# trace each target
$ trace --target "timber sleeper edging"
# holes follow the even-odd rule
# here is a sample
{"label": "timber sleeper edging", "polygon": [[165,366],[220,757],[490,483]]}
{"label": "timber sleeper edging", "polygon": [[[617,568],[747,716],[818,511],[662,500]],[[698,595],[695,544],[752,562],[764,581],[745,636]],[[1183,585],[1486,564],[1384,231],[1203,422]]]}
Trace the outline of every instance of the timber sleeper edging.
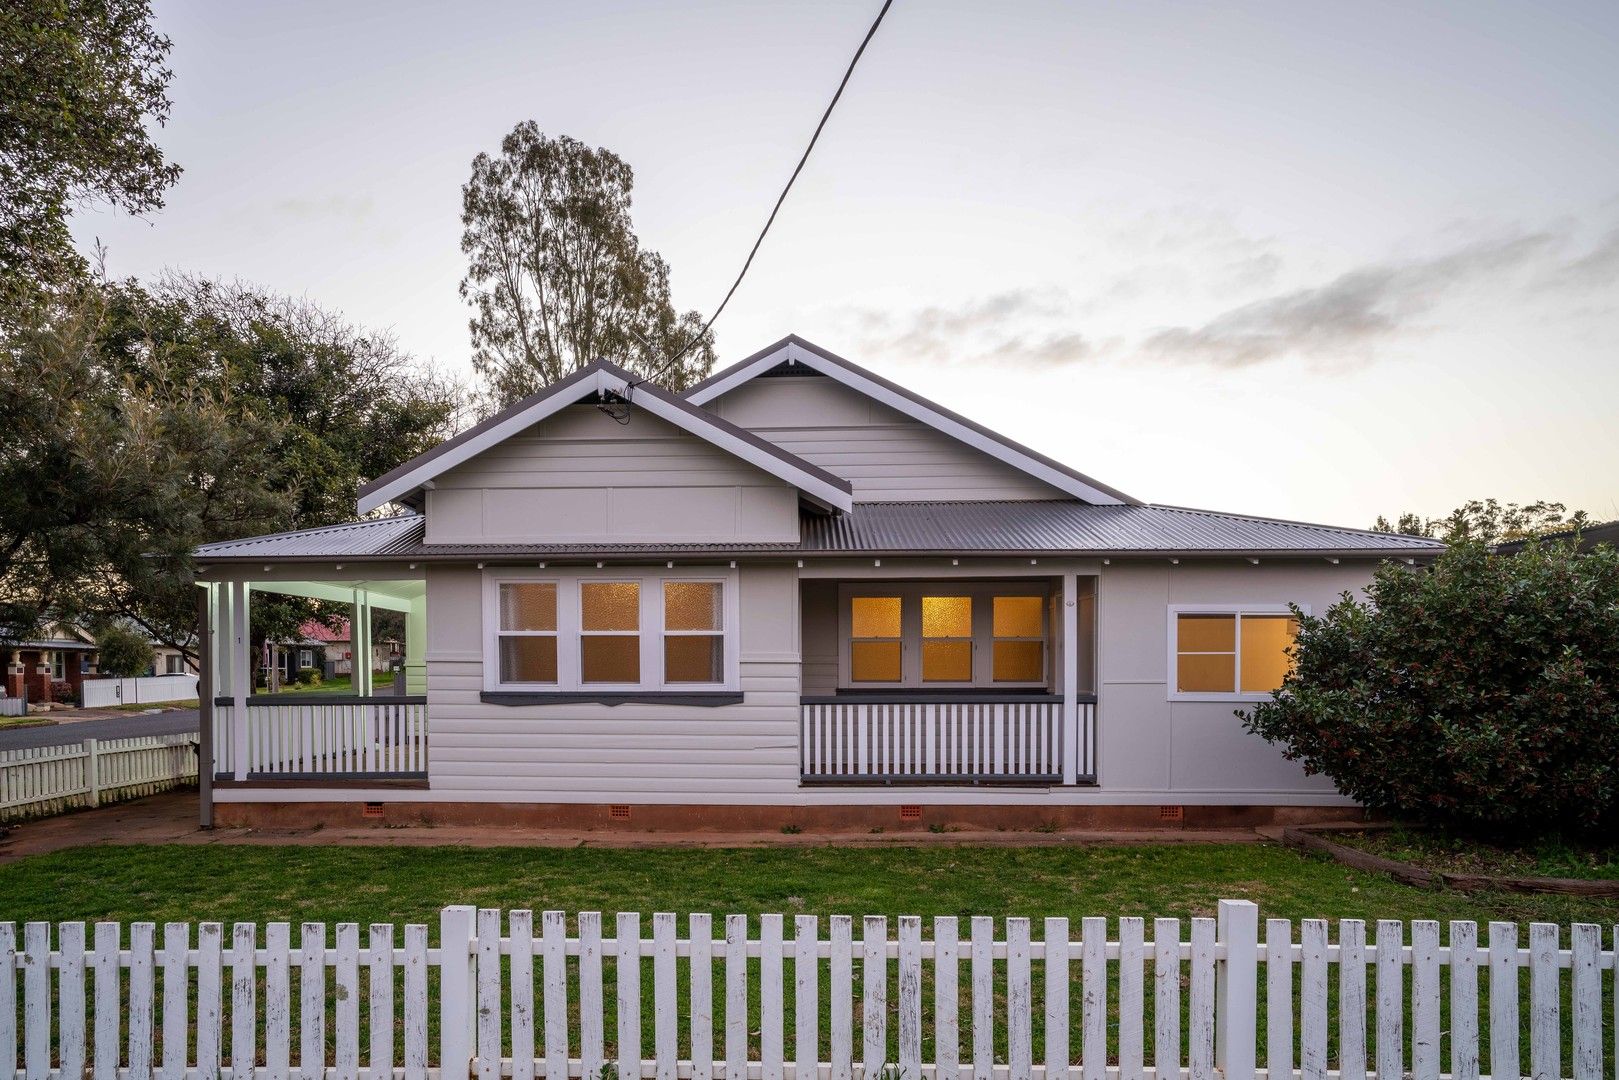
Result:
{"label": "timber sleeper edging", "polygon": [[1548,877],[1502,876],[1429,870],[1413,864],[1378,855],[1328,839],[1326,834],[1373,831],[1380,826],[1357,825],[1351,829],[1340,826],[1287,826],[1281,832],[1282,842],[1290,846],[1323,854],[1346,866],[1370,872],[1386,874],[1405,884],[1428,889],[1451,888],[1466,892],[1492,890],[1522,893],[1560,894],[1596,898],[1619,898],[1619,881]]}

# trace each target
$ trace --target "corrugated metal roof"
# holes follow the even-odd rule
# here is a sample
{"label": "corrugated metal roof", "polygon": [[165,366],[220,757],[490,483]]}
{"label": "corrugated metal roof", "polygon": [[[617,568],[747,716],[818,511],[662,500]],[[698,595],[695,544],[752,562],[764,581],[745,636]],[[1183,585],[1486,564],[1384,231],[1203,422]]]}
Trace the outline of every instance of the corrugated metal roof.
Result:
{"label": "corrugated metal roof", "polygon": [[425,530],[425,517],[418,513],[364,520],[332,526],[252,537],[203,545],[194,553],[198,559],[217,558],[372,556],[390,555],[421,540]]}
{"label": "corrugated metal roof", "polygon": [[387,557],[392,559],[485,558],[556,555],[785,554],[1128,554],[1436,554],[1444,545],[1425,538],[1165,506],[1101,506],[1056,500],[1048,501],[930,502],[859,503],[852,514],[836,516],[803,515],[801,543],[570,543],[426,544],[422,516],[410,515],[208,545],[198,550],[198,558],[270,559]]}
{"label": "corrugated metal roof", "polygon": [[857,504],[855,513],[836,518],[805,519],[803,541],[805,551],[898,552],[995,552],[1154,553],[1357,552],[1425,553],[1442,550],[1442,544],[1422,538],[1166,506],[1092,505],[1069,501],[989,501],[985,502],[902,502]]}

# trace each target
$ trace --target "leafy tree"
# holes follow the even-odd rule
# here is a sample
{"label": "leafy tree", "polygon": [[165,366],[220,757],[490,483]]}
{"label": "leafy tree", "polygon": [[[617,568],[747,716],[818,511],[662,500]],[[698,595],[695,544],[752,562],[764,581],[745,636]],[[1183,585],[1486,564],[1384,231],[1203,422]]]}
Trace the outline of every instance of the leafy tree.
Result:
{"label": "leafy tree", "polygon": [[143,635],[122,625],[109,623],[99,629],[95,635],[98,657],[98,667],[102,673],[121,678],[138,677],[152,666],[155,651]]}
{"label": "leafy tree", "polygon": [[[18,311],[0,352],[0,384],[18,389],[0,397],[0,636],[22,637],[46,618],[85,622],[116,615],[168,645],[191,652],[195,607],[191,552],[199,544],[240,535],[327,524],[352,518],[355,486],[435,443],[453,429],[460,406],[459,387],[430,372],[422,372],[390,340],[365,334],[310,304],[279,299],[251,288],[171,276],[152,289],[95,279]],[[303,601],[256,606],[255,633],[285,634],[318,611]]]}
{"label": "leafy tree", "polygon": [[1416,513],[1404,512],[1393,525],[1380,515],[1373,526],[1374,531],[1438,538],[1451,543],[1474,540],[1487,544],[1495,544],[1579,528],[1591,523],[1585,510],[1569,514],[1564,503],[1541,501],[1527,504],[1501,503],[1493,499],[1471,500],[1444,517],[1425,519]]}
{"label": "leafy tree", "polygon": [[10,0],[0,7],[0,289],[29,291],[37,282],[54,282],[85,265],[74,251],[67,221],[73,203],[98,199],[137,214],[161,208],[164,191],[177,181],[180,171],[151,140],[149,128],[165,123],[171,109],[167,89],[172,74],[165,64],[171,41],[154,30],[149,0]]}
{"label": "leafy tree", "polygon": [[1464,540],[1444,553],[1429,570],[1414,571],[1389,563],[1378,571],[1363,601],[1346,594],[1321,617],[1301,615],[1295,669],[1271,699],[1256,706],[1245,721],[1248,729],[1277,744],[1310,773],[1326,774],[1345,793],[1371,807],[1406,816],[1528,833],[1611,827],[1619,820],[1619,553],[1606,545],[1584,555],[1565,542],[1536,542],[1517,555],[1496,555],[1478,540]]}
{"label": "leafy tree", "polygon": [[[565,136],[548,138],[533,121],[524,121],[503,139],[499,156],[480,153],[473,161],[471,180],[463,187],[462,249],[470,261],[459,290],[475,311],[470,323],[474,369],[486,379],[488,396],[500,407],[556,381],[594,359],[609,358],[677,390],[698,381],[713,368],[713,340],[697,312],[677,313],[671,301],[668,266],[656,252],[643,249],[631,226],[632,169],[615,154]],[[697,339],[676,364],[663,368],[693,337]]]}

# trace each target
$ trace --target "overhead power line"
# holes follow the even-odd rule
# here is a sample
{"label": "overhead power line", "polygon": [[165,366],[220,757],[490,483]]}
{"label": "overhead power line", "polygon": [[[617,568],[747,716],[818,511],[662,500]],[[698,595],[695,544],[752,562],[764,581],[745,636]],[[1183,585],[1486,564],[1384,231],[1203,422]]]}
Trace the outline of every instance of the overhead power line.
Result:
{"label": "overhead power line", "polygon": [[822,115],[809,141],[750,250],[737,276],[719,304],[700,330],[695,334],[672,356],[652,372],[636,382],[655,380],[667,372],[698,342],[706,336],[741,284],[790,191],[806,164],[864,52],[877,31],[894,0],[884,0],[883,4],[850,61],[835,92]]}

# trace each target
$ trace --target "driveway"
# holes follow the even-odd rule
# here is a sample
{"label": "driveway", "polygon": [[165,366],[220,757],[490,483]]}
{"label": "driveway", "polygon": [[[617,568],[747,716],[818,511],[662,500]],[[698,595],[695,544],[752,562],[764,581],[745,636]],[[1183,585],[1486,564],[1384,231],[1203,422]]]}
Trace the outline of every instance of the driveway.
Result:
{"label": "driveway", "polygon": [[199,731],[199,715],[196,709],[179,709],[152,714],[134,713],[113,715],[100,719],[67,721],[48,726],[13,729],[0,729],[0,750],[41,747],[76,743],[88,738],[102,740]]}

